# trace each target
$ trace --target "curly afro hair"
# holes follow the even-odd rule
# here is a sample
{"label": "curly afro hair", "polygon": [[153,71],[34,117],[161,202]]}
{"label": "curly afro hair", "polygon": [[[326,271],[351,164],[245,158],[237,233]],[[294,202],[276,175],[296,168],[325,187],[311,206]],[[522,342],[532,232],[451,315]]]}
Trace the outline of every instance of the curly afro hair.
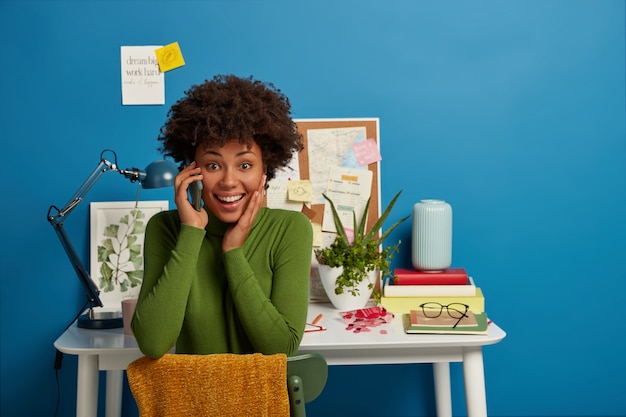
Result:
{"label": "curly afro hair", "polygon": [[262,151],[263,162],[267,167],[267,180],[274,178],[276,169],[285,167],[292,158],[293,153],[303,149],[302,138],[290,116],[292,108],[287,97],[272,84],[248,78],[242,78],[232,75],[216,75],[212,80],[193,86],[185,92],[185,96],[177,101],[168,112],[168,119],[160,131],[158,139],[162,144],[159,150],[167,156],[171,156],[177,163],[193,159],[197,146],[223,146],[227,140],[238,139],[240,143],[251,146],[253,140]]}

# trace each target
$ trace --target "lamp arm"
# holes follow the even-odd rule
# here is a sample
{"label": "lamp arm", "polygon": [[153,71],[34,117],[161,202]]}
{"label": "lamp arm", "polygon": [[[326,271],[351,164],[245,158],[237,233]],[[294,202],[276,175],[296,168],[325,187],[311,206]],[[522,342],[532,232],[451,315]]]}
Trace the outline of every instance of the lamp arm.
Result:
{"label": "lamp arm", "polygon": [[50,223],[53,227],[80,281],[87,291],[87,295],[90,312],[92,307],[102,307],[103,303],[99,297],[99,289],[90,276],[70,240],[64,228],[64,220],[83,200],[86,195],[104,173],[111,170],[118,171],[115,152],[109,150],[113,155],[114,159],[113,163],[103,157],[106,150],[101,153],[101,159],[98,165],[89,176],[82,184],[65,206],[61,209],[53,205],[49,207],[47,218]]}
{"label": "lamp arm", "polygon": [[83,285],[87,291],[87,296],[90,312],[92,307],[102,307],[103,304],[99,296],[99,290],[95,283],[94,283],[71,242],[65,230],[63,222],[53,222],[52,225],[75,271]]}
{"label": "lamp arm", "polygon": [[[83,183],[63,208],[59,209],[55,206],[50,206],[48,213],[48,219],[50,223],[58,223],[62,222],[64,217],[68,216],[75,207],[82,201],[84,197],[90,190],[104,173],[110,170],[117,170],[116,164],[102,158],[98,165],[90,175]],[[53,214],[53,209],[57,212]]]}

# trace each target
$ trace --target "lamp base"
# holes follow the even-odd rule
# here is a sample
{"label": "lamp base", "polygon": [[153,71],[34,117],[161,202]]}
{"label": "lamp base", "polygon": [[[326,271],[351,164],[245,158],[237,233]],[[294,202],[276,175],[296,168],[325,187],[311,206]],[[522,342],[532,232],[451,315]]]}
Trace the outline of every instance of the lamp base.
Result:
{"label": "lamp base", "polygon": [[77,321],[77,325],[79,328],[92,329],[110,329],[123,327],[123,319],[120,312],[100,312],[96,313],[92,311],[91,314],[84,314],[79,317]]}

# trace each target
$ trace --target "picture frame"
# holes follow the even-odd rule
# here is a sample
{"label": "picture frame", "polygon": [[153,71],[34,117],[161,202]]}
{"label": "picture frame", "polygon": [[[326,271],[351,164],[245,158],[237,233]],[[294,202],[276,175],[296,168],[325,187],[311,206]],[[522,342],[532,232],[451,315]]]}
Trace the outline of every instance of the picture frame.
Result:
{"label": "picture frame", "polygon": [[169,209],[169,202],[165,200],[153,201],[103,202],[90,202],[90,274],[91,278],[100,291],[99,296],[103,304],[103,309],[107,311],[121,311],[121,302],[126,299],[137,298],[143,278],[143,253],[145,233],[145,229],[149,219],[156,214]]}

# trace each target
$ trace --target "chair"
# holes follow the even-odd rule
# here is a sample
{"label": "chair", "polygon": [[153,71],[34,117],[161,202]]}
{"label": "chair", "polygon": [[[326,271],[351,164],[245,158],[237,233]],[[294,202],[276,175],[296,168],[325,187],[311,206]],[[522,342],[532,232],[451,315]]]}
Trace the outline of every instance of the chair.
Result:
{"label": "chair", "polygon": [[305,404],[316,399],[325,387],[328,372],[326,360],[320,354],[303,354],[287,358],[285,354],[267,355],[256,353],[246,355],[226,354],[200,355],[168,354],[159,359],[140,358],[128,365],[127,374],[130,387],[138,406],[140,417],[217,416],[224,417],[231,416],[306,417]]}
{"label": "chair", "polygon": [[318,397],[324,389],[327,380],[328,370],[327,363],[323,356],[312,353],[288,357],[287,360],[287,383],[291,417],[306,417],[305,403],[309,403]]}

